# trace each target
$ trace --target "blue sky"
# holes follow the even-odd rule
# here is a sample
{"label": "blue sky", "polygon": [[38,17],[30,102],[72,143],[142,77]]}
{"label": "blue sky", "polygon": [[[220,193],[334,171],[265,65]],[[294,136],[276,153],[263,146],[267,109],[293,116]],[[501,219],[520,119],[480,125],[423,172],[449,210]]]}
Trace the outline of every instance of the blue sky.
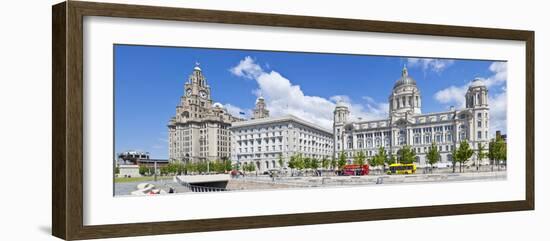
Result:
{"label": "blue sky", "polygon": [[328,128],[331,124],[333,106],[338,101],[345,101],[350,107],[352,118],[379,119],[387,116],[387,100],[395,81],[400,77],[402,68],[406,65],[410,75],[416,80],[422,96],[422,113],[447,110],[451,104],[459,108],[463,105],[464,94],[469,83],[476,77],[482,77],[489,88],[490,95],[492,132],[497,129],[506,130],[506,62],[463,60],[356,55],[213,49],[115,45],[115,152],[130,150],[149,151],[154,158],[167,158],[167,122],[175,113],[175,108],[184,92],[183,86],[198,61],[211,89],[214,102],[220,102],[232,113],[246,112],[248,116],[258,95],[264,96],[272,115],[293,114]]}

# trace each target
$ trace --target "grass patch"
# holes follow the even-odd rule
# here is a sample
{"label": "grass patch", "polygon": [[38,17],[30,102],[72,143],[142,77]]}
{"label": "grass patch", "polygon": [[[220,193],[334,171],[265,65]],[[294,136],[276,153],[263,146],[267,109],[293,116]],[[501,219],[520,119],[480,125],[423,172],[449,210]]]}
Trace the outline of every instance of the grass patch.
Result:
{"label": "grass patch", "polygon": [[[152,176],[143,176],[141,177],[129,177],[131,178],[121,177],[115,178],[115,183],[135,182],[141,182],[154,181],[154,177]],[[172,176],[157,176],[157,180],[164,180],[171,179],[174,177]]]}

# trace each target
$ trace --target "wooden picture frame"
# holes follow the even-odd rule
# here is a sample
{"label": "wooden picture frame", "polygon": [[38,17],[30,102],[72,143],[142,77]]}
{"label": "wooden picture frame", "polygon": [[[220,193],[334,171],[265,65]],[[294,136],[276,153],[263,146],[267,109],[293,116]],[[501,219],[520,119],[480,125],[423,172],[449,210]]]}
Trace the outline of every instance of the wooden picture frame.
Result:
{"label": "wooden picture frame", "polygon": [[[452,215],[530,210],[534,210],[534,132],[534,31],[529,31],[409,23],[314,17],[222,11],[87,2],[69,1],[52,6],[52,25],[52,79],[53,83],[52,146],[52,232],[54,236],[68,240],[196,232],[319,224]],[[406,34],[523,41],[526,43],[525,53],[526,69],[526,98],[525,163],[526,167],[525,180],[525,200],[466,204],[357,210],[351,211],[321,212],[297,214],[275,215],[142,223],[87,226],[83,224],[83,48],[83,16],[103,16],[121,18],[133,18],[269,26]]]}

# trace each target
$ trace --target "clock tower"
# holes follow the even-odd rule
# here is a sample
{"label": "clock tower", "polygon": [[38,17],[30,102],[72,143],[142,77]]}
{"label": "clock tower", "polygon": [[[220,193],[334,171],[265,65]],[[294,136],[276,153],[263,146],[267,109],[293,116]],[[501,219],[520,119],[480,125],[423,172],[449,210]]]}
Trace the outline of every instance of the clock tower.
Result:
{"label": "clock tower", "polygon": [[206,79],[202,72],[201,68],[199,67],[199,63],[196,64],[191,75],[189,76],[188,81],[185,85],[185,98],[191,99],[198,103],[202,106],[212,105],[212,102],[210,94],[210,88],[207,83]]}
{"label": "clock tower", "polygon": [[211,90],[204,75],[198,63],[196,63],[192,73],[189,75],[188,80],[184,85],[184,95],[180,98],[180,102],[176,107],[176,115],[171,118],[168,124],[169,136],[169,154],[170,160],[188,162],[223,160],[230,157],[230,133],[229,128],[232,122],[239,119],[230,115],[227,110],[222,104],[218,103],[213,104],[211,97]]}

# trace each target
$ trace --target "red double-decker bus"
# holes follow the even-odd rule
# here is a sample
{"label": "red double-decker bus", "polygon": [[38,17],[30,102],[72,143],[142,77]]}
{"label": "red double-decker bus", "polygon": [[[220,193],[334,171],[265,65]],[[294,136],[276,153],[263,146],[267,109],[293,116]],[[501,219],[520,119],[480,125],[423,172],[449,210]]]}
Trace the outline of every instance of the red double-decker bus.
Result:
{"label": "red double-decker bus", "polygon": [[345,165],[341,173],[342,175],[351,176],[368,175],[369,173],[369,166],[367,165],[358,165],[355,164],[351,165]]}

